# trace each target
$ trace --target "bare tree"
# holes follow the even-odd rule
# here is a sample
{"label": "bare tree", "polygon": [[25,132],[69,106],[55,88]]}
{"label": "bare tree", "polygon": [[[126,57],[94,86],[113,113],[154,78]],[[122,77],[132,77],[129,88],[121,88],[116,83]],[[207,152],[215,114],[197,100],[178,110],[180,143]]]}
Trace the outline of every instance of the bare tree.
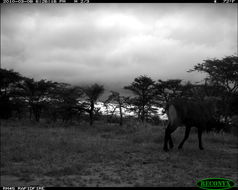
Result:
{"label": "bare tree", "polygon": [[104,93],[104,89],[103,85],[100,85],[96,83],[90,86],[82,87],[82,89],[87,98],[87,100],[89,103],[89,108],[84,110],[87,111],[89,113],[90,119],[90,125],[93,125],[94,115],[95,108],[95,104],[99,97]]}
{"label": "bare tree", "polygon": [[118,105],[114,108],[119,108],[120,118],[120,124],[122,127],[123,123],[123,115],[122,108],[125,106],[126,102],[126,100],[129,98],[120,95],[120,93],[113,91],[111,91],[111,95],[109,95],[108,100],[107,98],[106,103],[109,102],[114,102]]}

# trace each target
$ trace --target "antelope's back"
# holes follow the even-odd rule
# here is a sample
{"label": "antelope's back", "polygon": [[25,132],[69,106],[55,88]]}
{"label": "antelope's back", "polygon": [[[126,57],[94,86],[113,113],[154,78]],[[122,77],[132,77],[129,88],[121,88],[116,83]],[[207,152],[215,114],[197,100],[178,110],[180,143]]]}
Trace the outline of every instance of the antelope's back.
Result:
{"label": "antelope's back", "polygon": [[168,109],[168,117],[171,123],[178,122],[181,124],[195,126],[207,127],[206,126],[207,123],[213,120],[213,114],[214,112],[212,104],[209,102],[193,101],[189,100],[177,99],[170,103]]}

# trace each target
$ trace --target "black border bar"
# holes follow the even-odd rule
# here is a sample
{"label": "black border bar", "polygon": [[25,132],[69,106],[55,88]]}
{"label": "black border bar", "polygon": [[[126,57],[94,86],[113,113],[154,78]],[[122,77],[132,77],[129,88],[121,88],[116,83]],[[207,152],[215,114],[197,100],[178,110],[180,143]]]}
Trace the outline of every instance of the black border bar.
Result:
{"label": "black border bar", "polygon": [[77,4],[98,3],[215,3],[225,3],[234,4],[238,3],[238,0],[0,0],[1,2],[2,3],[7,4],[28,3],[42,4],[61,3],[73,3]]}

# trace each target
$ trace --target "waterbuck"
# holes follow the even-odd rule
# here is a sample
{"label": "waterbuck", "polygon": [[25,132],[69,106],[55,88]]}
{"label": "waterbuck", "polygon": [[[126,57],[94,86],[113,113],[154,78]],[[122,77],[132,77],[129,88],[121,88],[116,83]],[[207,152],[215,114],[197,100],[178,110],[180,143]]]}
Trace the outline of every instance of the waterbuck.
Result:
{"label": "waterbuck", "polygon": [[185,135],[184,138],[177,148],[181,149],[182,148],[184,143],[187,139],[189,136],[190,131],[191,127],[197,127],[198,131],[199,148],[202,150],[204,149],[202,145],[202,134],[203,130],[207,130],[213,128],[222,127],[220,122],[216,119],[215,118],[215,103],[210,101],[195,101],[179,99],[180,100],[175,100],[172,102],[168,104],[167,111],[168,119],[169,119],[167,127],[165,131],[164,146],[164,151],[168,151],[168,141],[171,149],[172,147],[173,149],[173,142],[171,137],[171,133],[172,133],[180,126],[184,126],[186,127],[185,131]]}

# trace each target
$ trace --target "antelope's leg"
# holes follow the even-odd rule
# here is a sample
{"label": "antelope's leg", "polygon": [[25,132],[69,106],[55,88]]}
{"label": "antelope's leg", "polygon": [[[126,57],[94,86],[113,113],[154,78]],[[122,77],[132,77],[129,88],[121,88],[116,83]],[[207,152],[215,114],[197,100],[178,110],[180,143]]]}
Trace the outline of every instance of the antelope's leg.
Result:
{"label": "antelope's leg", "polygon": [[169,137],[169,144],[171,150],[173,147],[174,147],[171,135]]}
{"label": "antelope's leg", "polygon": [[178,149],[181,149],[183,146],[184,142],[188,139],[191,127],[187,127],[186,125],[185,135],[184,138],[178,147]]}
{"label": "antelope's leg", "polygon": [[167,143],[168,145],[168,141],[171,137],[170,136],[170,127],[171,127],[170,123],[169,123],[165,131],[164,144],[163,150],[166,151],[168,151],[168,146]]}
{"label": "antelope's leg", "polygon": [[172,134],[176,129],[177,127],[174,123],[173,125],[170,123],[169,123],[165,131],[164,146],[163,150],[166,151],[168,151],[168,140],[169,142],[170,148],[173,148],[173,144],[171,136],[171,132]]}
{"label": "antelope's leg", "polygon": [[202,145],[202,130],[200,127],[198,130],[198,134],[199,146],[200,150],[203,150],[204,149]]}

